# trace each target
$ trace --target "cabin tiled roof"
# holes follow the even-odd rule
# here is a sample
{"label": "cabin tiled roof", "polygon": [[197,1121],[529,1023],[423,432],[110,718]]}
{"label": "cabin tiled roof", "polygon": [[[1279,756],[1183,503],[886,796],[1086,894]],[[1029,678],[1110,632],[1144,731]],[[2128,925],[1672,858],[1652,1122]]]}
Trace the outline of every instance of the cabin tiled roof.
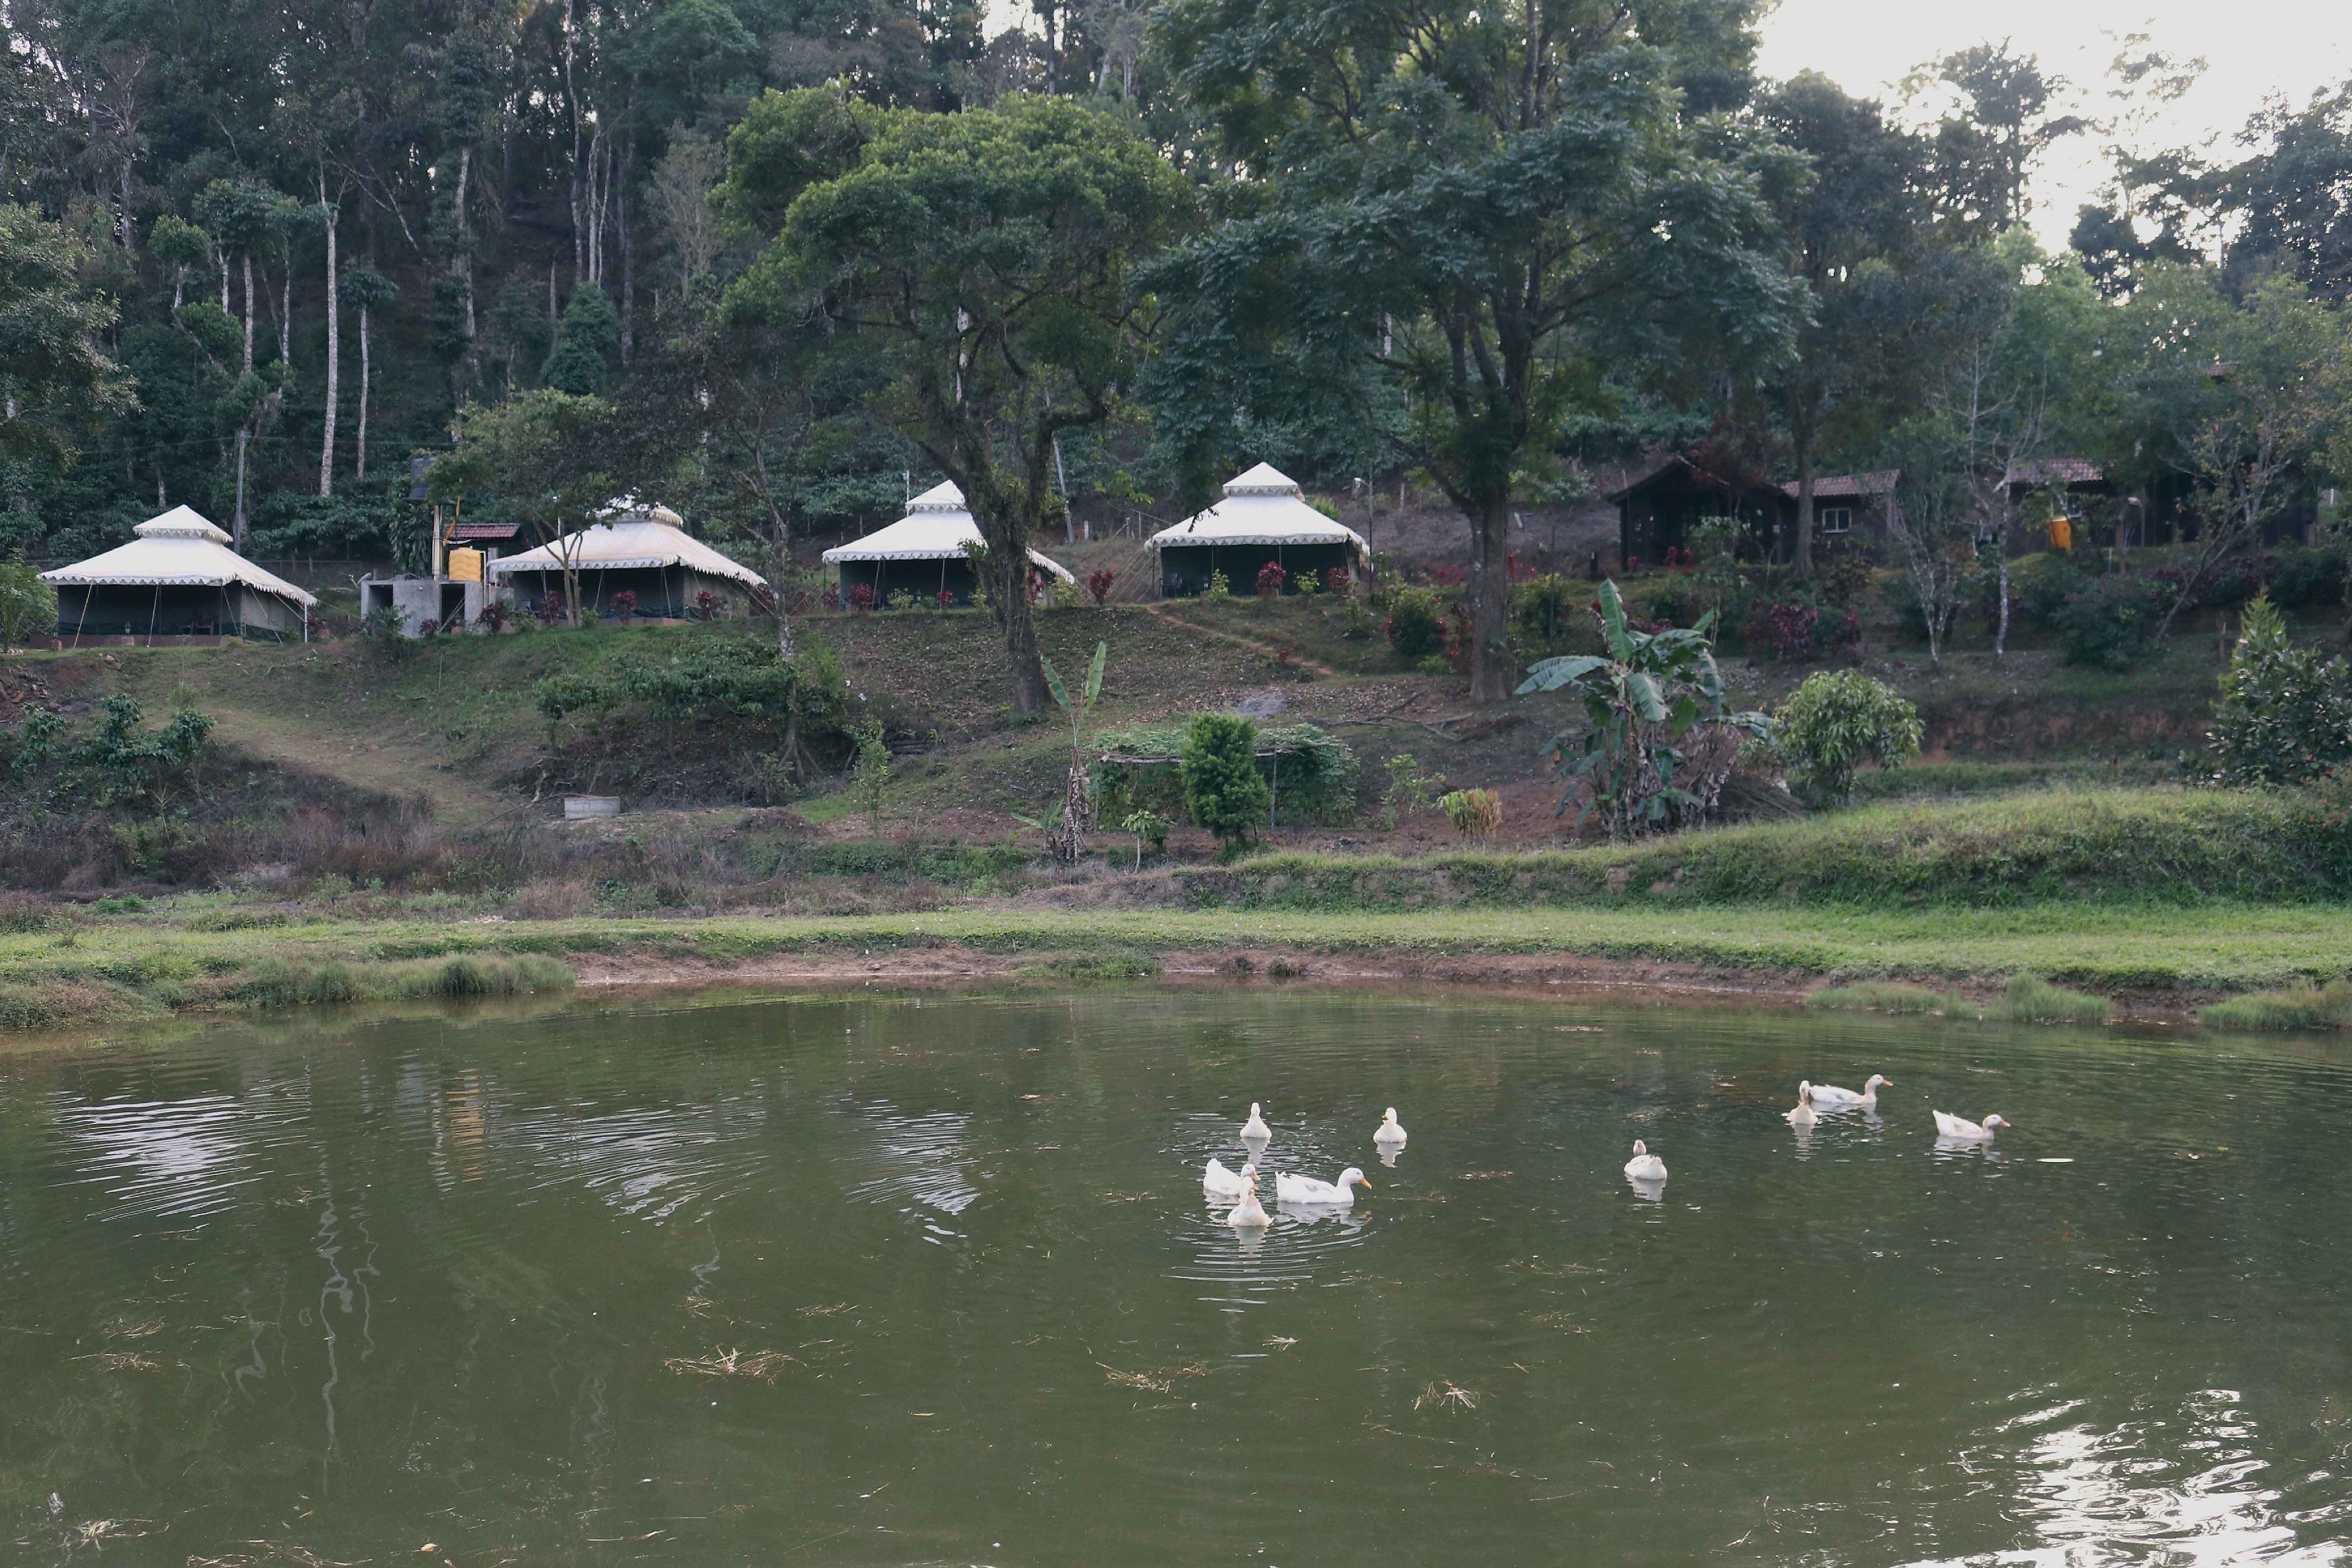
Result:
{"label": "cabin tiled roof", "polygon": [[[1854,499],[1889,495],[1895,490],[1900,476],[1899,469],[1844,475],[1820,476],[1815,479],[1814,495],[1816,499]],[[1782,492],[1793,499],[1800,494],[1799,483],[1792,480],[1780,486]]]}
{"label": "cabin tiled roof", "polygon": [[2021,464],[2011,470],[2008,480],[2011,484],[2026,486],[2094,484],[2104,482],[2105,476],[2102,467],[2090,460],[2080,458],[2054,458]]}
{"label": "cabin tiled roof", "polygon": [[457,523],[448,531],[446,538],[453,542],[474,541],[504,541],[513,539],[520,530],[520,525],[512,522],[477,521]]}

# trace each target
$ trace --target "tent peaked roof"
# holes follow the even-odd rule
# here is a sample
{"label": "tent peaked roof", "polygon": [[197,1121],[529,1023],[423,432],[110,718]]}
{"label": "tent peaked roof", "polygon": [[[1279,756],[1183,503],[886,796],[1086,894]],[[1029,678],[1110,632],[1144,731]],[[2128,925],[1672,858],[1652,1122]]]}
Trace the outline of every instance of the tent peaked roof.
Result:
{"label": "tent peaked roof", "polygon": [[625,496],[607,504],[598,514],[607,519],[562,537],[551,543],[489,564],[492,577],[564,570],[640,570],[682,567],[757,588],[766,588],[766,579],[688,534],[678,515],[666,507],[644,504]]}
{"label": "tent peaked roof", "polygon": [[907,505],[908,514],[964,512],[968,510],[963,494],[952,481],[944,481],[913,498]]}
{"label": "tent peaked roof", "polygon": [[188,586],[221,588],[235,583],[308,607],[317,602],[313,595],[257,567],[228,548],[229,536],[189,507],[179,506],[136,527],[134,540],[79,562],[41,573],[42,579],[56,587]]}
{"label": "tent peaked roof", "polygon": [[135,527],[132,532],[140,538],[202,538],[225,546],[232,542],[232,536],[186,505],[180,505]]}
{"label": "tent peaked roof", "polygon": [[[958,486],[945,481],[908,501],[907,516],[869,535],[824,552],[822,559],[827,563],[966,559],[968,545],[984,545],[984,540]],[[1076,581],[1072,572],[1034,549],[1027,551],[1033,565],[1063,581]]]}
{"label": "tent peaked roof", "polygon": [[1223,499],[1195,516],[1154,535],[1147,543],[1150,549],[1217,545],[1342,545],[1362,556],[1370,553],[1364,538],[1307,504],[1297,483],[1270,465],[1262,462],[1225,484]]}
{"label": "tent peaked roof", "polygon": [[1250,495],[1301,495],[1300,486],[1268,463],[1261,462],[1227,482],[1222,488],[1226,496]]}

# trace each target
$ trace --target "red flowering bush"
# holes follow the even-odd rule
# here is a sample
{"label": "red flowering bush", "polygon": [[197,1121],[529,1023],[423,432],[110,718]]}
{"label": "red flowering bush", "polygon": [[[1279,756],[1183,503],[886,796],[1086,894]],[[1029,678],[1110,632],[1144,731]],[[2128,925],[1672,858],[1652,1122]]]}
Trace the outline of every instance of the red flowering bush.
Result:
{"label": "red flowering bush", "polygon": [[637,597],[633,591],[625,590],[610,595],[608,599],[608,612],[615,618],[625,621],[635,616],[637,609]]}
{"label": "red flowering bush", "polygon": [[1278,595],[1282,591],[1288,575],[1278,562],[1267,561],[1256,573],[1256,591],[1262,598]]}
{"label": "red flowering bush", "polygon": [[853,612],[861,613],[870,612],[874,607],[875,596],[873,586],[868,583],[854,584],[849,594],[849,607]]}
{"label": "red flowering bush", "polygon": [[952,590],[941,589],[935,596],[935,605],[941,610],[954,609],[956,602],[956,597]]}
{"label": "red flowering bush", "polygon": [[1117,573],[1109,569],[1102,568],[1090,572],[1087,580],[1087,590],[1098,608],[1105,604],[1116,580]]}
{"label": "red flowering bush", "polygon": [[1348,599],[1352,586],[1349,570],[1344,562],[1333,564],[1323,575],[1324,591],[1339,601]]}

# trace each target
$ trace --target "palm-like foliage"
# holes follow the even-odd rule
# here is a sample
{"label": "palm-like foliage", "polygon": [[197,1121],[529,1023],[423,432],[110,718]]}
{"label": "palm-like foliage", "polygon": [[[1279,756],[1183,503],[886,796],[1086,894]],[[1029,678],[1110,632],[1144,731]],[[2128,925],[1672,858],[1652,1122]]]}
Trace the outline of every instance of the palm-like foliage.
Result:
{"label": "palm-like foliage", "polygon": [[1760,713],[1729,711],[1710,642],[1716,614],[1710,611],[1693,628],[1645,632],[1630,624],[1612,580],[1601,587],[1598,612],[1608,649],[1606,654],[1558,656],[1532,665],[1518,695],[1570,689],[1580,695],[1589,727],[1583,733],[1556,736],[1548,747],[1572,780],[1559,807],[1562,813],[1582,795],[1578,821],[1597,811],[1612,840],[1701,820],[1714,809],[1747,737],[1767,734],[1770,720]]}

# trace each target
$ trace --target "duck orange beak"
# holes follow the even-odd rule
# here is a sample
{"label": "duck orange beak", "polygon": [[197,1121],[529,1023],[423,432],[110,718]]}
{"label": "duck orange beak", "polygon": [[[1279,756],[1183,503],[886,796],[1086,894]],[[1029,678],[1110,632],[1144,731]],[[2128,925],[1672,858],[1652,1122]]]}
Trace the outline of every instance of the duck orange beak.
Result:
{"label": "duck orange beak", "polygon": [[1360,1188],[1367,1191],[1370,1190],[1372,1185],[1365,1178],[1360,1176],[1356,1184]]}

